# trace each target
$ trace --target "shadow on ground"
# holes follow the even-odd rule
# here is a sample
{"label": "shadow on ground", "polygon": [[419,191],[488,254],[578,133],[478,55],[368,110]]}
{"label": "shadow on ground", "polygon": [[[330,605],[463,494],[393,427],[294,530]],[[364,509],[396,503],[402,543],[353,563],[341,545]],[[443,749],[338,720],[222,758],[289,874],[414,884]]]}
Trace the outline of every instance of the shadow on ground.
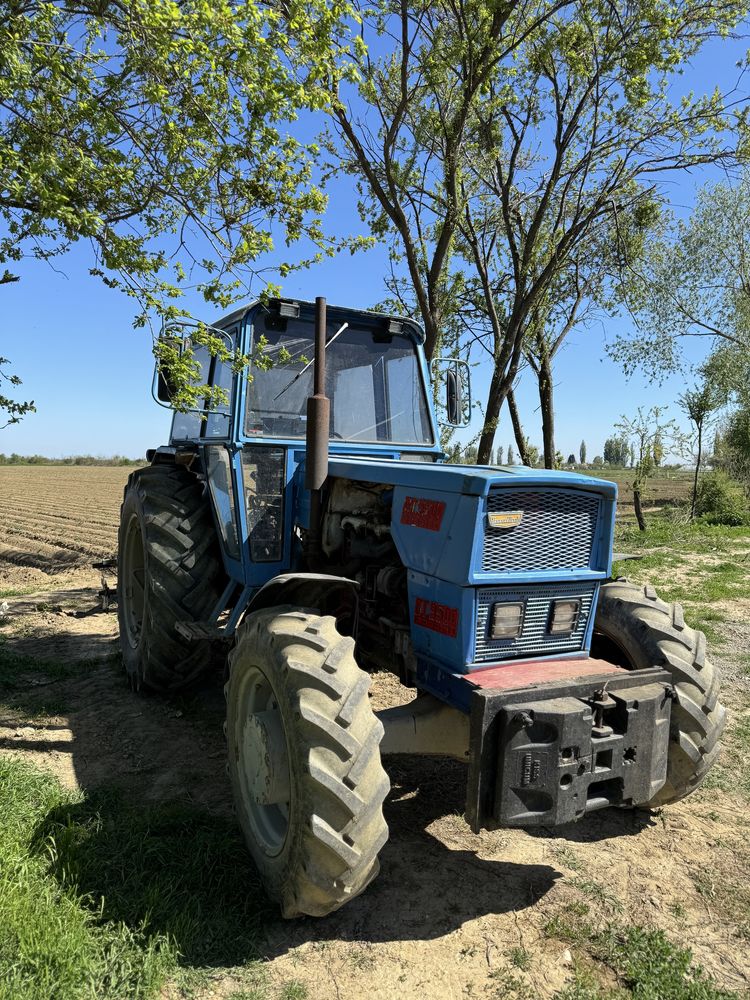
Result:
{"label": "shadow on ground", "polygon": [[238,966],[261,956],[261,932],[276,912],[263,893],[256,872],[232,821],[181,803],[142,806],[120,790],[99,790],[91,792],[79,803],[59,807],[50,812],[36,830],[33,848],[50,859],[50,869],[64,888],[86,898],[97,920],[123,923],[139,937],[156,946],[166,938],[177,947],[183,966]]}
{"label": "shadow on ground", "polygon": [[[364,894],[327,919],[281,922],[262,892],[233,817],[222,731],[224,708],[221,677],[217,674],[188,696],[172,700],[131,694],[117,662],[69,663],[67,676],[48,676],[41,683],[45,696],[66,706],[59,716],[23,718],[18,708],[0,718],[0,746],[55,772],[68,786],[83,789],[85,800],[50,813],[37,832],[38,849],[48,852],[56,877],[90,898],[93,911],[154,936],[166,934],[174,939],[186,965],[235,965],[256,957],[277,955],[307,941],[389,942],[438,939],[477,917],[524,910],[544,897],[562,875],[553,866],[487,859],[488,839],[473,836],[459,820],[464,808],[465,768],[459,763],[431,758],[390,758],[386,763],[393,786],[384,811],[392,835],[381,855],[382,872]],[[561,830],[534,830],[533,837],[591,842],[636,833],[654,821],[648,814],[608,810]],[[55,620],[59,641],[73,636],[77,622],[98,620],[91,611],[96,595],[89,590],[87,606],[83,601]],[[98,633],[109,642],[116,617],[111,613]]]}
{"label": "shadow on ground", "polygon": [[49,672],[50,665],[69,665],[84,661],[98,661],[117,652],[117,617],[115,612],[103,610],[95,590],[89,587],[81,586],[10,598],[0,620],[0,640],[5,651],[17,658],[25,658],[38,661],[38,667]]}
{"label": "shadow on ground", "polygon": [[[525,909],[547,893],[561,873],[549,866],[482,860],[471,850],[453,850],[424,830],[427,824],[459,806],[460,773],[447,774],[438,762],[413,759],[391,770],[393,789],[385,808],[392,838],[381,854],[382,872],[365,894],[324,920],[280,921],[275,907],[265,898],[241,837],[232,818],[183,801],[162,803],[145,801],[130,787],[126,790],[112,772],[105,788],[89,790],[84,801],[52,810],[36,831],[35,846],[51,858],[51,870],[63,886],[89,898],[92,910],[106,920],[120,921],[149,938],[169,937],[177,946],[184,966],[227,966],[281,954],[306,941],[377,942],[427,940],[441,937],[477,916]],[[223,780],[223,762],[217,761],[216,782]]]}

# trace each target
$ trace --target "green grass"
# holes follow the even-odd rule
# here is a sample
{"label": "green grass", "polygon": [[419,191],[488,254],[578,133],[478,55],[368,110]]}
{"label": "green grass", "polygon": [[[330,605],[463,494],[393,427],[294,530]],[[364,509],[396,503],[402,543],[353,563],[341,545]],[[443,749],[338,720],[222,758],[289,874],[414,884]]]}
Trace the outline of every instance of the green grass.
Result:
{"label": "green grass", "polygon": [[569,868],[574,871],[579,871],[583,868],[583,863],[581,859],[569,845],[563,845],[551,848],[551,853],[557,862]]}
{"label": "green grass", "polygon": [[36,827],[51,811],[75,807],[54,780],[12,760],[0,760],[0,813],[4,819],[0,828],[0,999],[5,1000],[77,1000],[84,997],[145,998],[154,994],[177,959],[174,948],[166,938],[147,937],[141,927],[103,920],[77,894],[58,882],[49,872],[49,851],[53,849],[53,842],[32,846]]}
{"label": "green grass", "polygon": [[258,960],[262,926],[276,914],[264,895],[244,845],[234,825],[179,804],[137,809],[111,793],[82,798],[63,791],[54,779],[16,760],[0,759],[0,1000],[140,1000],[157,996],[167,980],[187,986],[182,996],[190,996],[191,975],[202,969],[248,966],[250,995],[257,999],[304,1000],[304,987],[295,982],[272,988]]}
{"label": "green grass", "polygon": [[13,598],[25,596],[35,593],[43,589],[43,584],[38,584],[35,586],[9,588],[0,588],[0,600],[7,598]]}
{"label": "green grass", "polygon": [[[739,994],[721,989],[693,960],[690,950],[670,941],[662,931],[637,926],[611,923],[599,929],[564,909],[545,926],[546,933],[574,946],[577,951],[574,981],[556,994],[555,1000],[739,1000]],[[614,974],[618,985],[614,987],[608,984]]]}
{"label": "green grass", "polygon": [[589,922],[590,907],[581,901],[576,901],[562,906],[545,924],[543,929],[546,936],[570,943],[585,943],[588,939],[590,931]]}
{"label": "green grass", "polygon": [[750,526],[733,527],[707,524],[701,522],[681,523],[663,514],[653,514],[647,520],[647,530],[641,533],[633,523],[618,524],[616,531],[616,550],[635,553],[658,547],[664,548],[664,554],[685,552],[711,554],[725,552],[729,553],[739,547],[746,548],[750,542]]}
{"label": "green grass", "polygon": [[679,601],[685,605],[689,623],[704,632],[711,643],[722,644],[722,633],[716,626],[727,619],[726,613],[715,607],[716,603],[750,596],[750,557],[746,554],[750,544],[750,527],[713,526],[698,522],[690,524],[677,523],[666,515],[649,517],[647,532],[642,532],[630,525],[617,525],[615,550],[642,556],[636,561],[623,561],[613,565],[613,576],[625,576],[637,583],[650,582],[657,587],[660,597],[667,601]]}
{"label": "green grass", "polygon": [[[235,991],[227,996],[225,1000],[266,1000],[270,997],[268,983],[264,979],[264,982],[247,990]],[[308,992],[304,985],[296,981],[292,981],[282,986],[279,991],[275,993],[276,1000],[307,1000]]]}
{"label": "green grass", "polygon": [[[486,994],[494,1000],[535,1000],[529,989],[528,983],[518,976],[504,968],[490,971],[488,977],[491,983]],[[468,993],[469,996],[475,996],[475,993]]]}
{"label": "green grass", "polygon": [[606,990],[600,986],[595,977],[589,972],[576,970],[573,982],[555,995],[555,1000],[625,1000],[633,994],[618,988]]}
{"label": "green grass", "polygon": [[148,937],[172,941],[183,963],[190,966],[238,965],[258,957],[257,942],[264,922],[274,914],[260,887],[258,877],[234,823],[216,820],[193,808],[170,804],[134,810],[112,791],[52,811],[37,832],[37,844],[46,844],[51,865],[50,869],[63,886],[90,900],[102,919],[141,928]]}
{"label": "green grass", "polygon": [[735,795],[739,794],[750,801],[750,715],[740,714],[744,711],[750,709],[750,701],[745,697],[739,702],[722,738],[723,749],[717,761],[709,772],[702,786],[706,789],[713,789]]}
{"label": "green grass", "polygon": [[579,878],[572,881],[572,885],[601,908],[613,912],[621,912],[623,908],[621,903],[615,896],[610,893],[599,883],[592,879]]}
{"label": "green grass", "polygon": [[689,624],[705,634],[708,641],[713,645],[721,645],[725,640],[721,631],[717,626],[728,619],[725,613],[709,607],[699,606],[690,609]]}
{"label": "green grass", "polygon": [[673,600],[705,604],[742,597],[750,595],[750,587],[748,587],[748,573],[750,569],[750,563],[722,563],[700,568],[693,579],[687,583],[667,585]]}
{"label": "green grass", "polygon": [[508,953],[508,959],[513,966],[523,971],[528,971],[531,966],[531,954],[522,946],[518,946],[510,949]]}

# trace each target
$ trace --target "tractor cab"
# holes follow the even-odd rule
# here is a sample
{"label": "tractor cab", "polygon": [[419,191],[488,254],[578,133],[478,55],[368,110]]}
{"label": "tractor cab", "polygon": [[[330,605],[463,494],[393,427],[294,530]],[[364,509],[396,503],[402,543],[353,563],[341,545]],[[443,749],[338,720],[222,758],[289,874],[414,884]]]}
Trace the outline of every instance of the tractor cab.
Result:
{"label": "tractor cab", "polygon": [[[384,317],[378,314],[328,306],[325,336],[326,372],[325,392],[331,402],[328,432],[331,450],[349,453],[402,452],[436,458],[441,454],[436,416],[428,393],[429,376],[422,348],[423,333],[411,320]],[[228,405],[174,414],[170,444],[230,438],[245,442],[265,442],[298,446],[307,435],[307,399],[312,395],[315,319],[312,304],[274,300],[267,305],[258,303],[230,316],[213,327],[229,350],[251,358],[246,374],[233,376],[231,364],[211,357],[206,347],[192,346],[193,354],[201,369],[197,380],[222,389],[231,397]],[[169,390],[156,374],[154,384],[158,401],[169,406]],[[190,327],[173,323],[166,335],[189,337]]]}
{"label": "tractor cab", "polygon": [[[316,319],[314,303],[273,300],[267,304],[256,303],[225,318],[209,330],[220,337],[228,351],[251,358],[246,373],[233,374],[231,360],[211,356],[206,346],[190,344],[199,371],[195,382],[225,390],[227,403],[174,414],[169,445],[153,451],[156,462],[174,455],[198,455],[208,473],[208,482],[222,544],[222,555],[229,578],[243,584],[244,595],[235,610],[258,588],[282,572],[304,568],[306,562],[298,536],[308,528],[309,498],[304,488],[308,454],[308,400],[313,394]],[[325,324],[325,395],[328,400],[326,427],[318,428],[332,456],[366,456],[395,461],[437,462],[442,456],[438,421],[430,388],[430,374],[424,357],[422,331],[413,321],[369,312],[328,306]],[[450,371],[452,384],[467,383],[469,376],[462,363],[450,361],[440,369]],[[157,370],[154,377],[154,397],[169,406],[169,388]],[[166,336],[189,340],[192,327],[175,323],[166,329]]]}

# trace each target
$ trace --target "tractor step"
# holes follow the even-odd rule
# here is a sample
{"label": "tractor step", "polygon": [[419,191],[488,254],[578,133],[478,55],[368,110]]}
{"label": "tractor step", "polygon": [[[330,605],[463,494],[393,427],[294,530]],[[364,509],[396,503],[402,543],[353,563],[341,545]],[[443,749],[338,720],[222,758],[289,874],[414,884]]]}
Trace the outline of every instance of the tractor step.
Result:
{"label": "tractor step", "polygon": [[224,629],[214,624],[208,622],[194,621],[176,621],[174,627],[177,633],[189,642],[208,640],[214,642],[221,641],[229,644],[233,639],[226,634]]}

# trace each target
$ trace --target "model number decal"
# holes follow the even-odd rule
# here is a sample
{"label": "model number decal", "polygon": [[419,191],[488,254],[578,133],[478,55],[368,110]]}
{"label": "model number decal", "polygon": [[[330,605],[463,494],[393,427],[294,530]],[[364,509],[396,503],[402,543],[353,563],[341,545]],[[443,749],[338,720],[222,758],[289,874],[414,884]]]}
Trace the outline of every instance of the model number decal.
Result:
{"label": "model number decal", "polygon": [[440,531],[442,521],[446,506],[446,502],[407,496],[404,501],[401,514],[401,524],[414,526],[433,531]]}
{"label": "model number decal", "polygon": [[414,620],[415,624],[447,636],[453,637],[457,636],[459,614],[458,609],[421,598],[416,598]]}

